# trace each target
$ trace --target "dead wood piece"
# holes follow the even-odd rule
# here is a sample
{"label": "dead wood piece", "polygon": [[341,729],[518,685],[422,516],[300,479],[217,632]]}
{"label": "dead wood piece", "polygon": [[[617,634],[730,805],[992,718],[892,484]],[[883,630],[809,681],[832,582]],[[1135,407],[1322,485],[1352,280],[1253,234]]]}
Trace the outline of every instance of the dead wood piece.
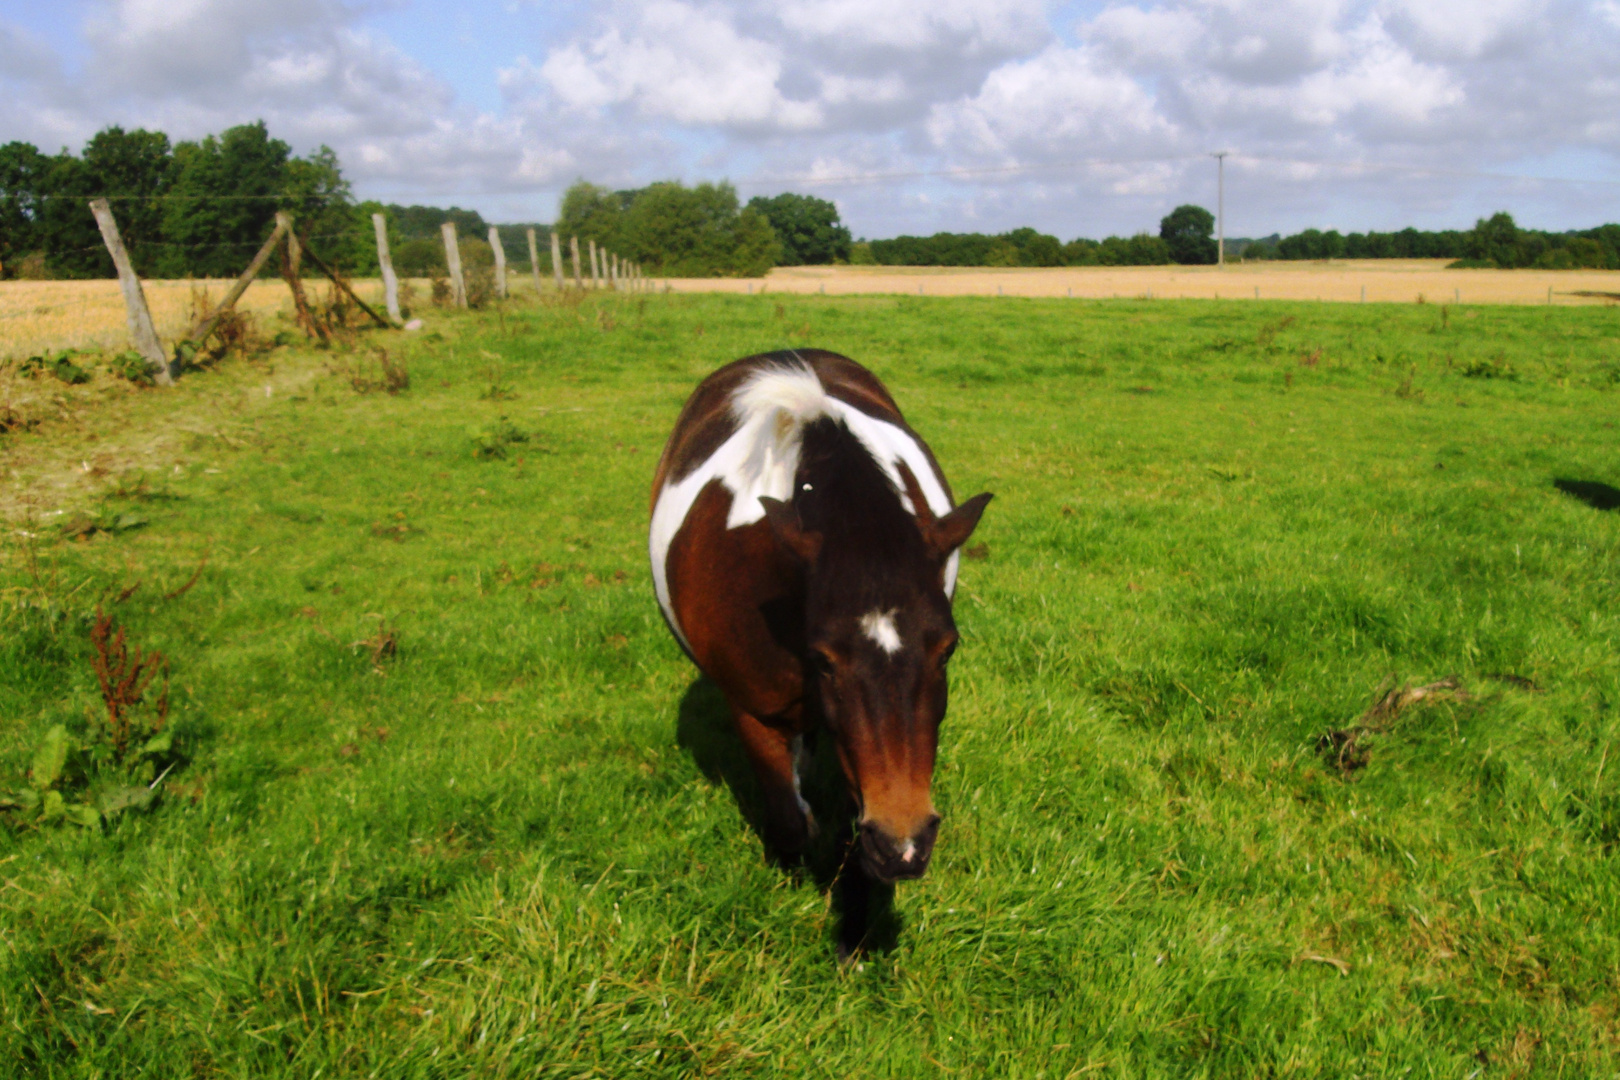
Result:
{"label": "dead wood piece", "polygon": [[1531,693],[1544,693],[1545,689],[1529,678],[1511,673],[1487,673],[1484,678],[1506,683]]}
{"label": "dead wood piece", "polygon": [[309,247],[306,239],[301,240],[303,253],[307,254],[317,267],[363,311],[385,329],[393,328],[393,324],[360,299],[354,292],[352,288]]}
{"label": "dead wood piece", "polygon": [[1415,704],[1440,698],[1459,701],[1471,698],[1457,677],[1452,676],[1423,686],[1395,686],[1393,678],[1386,680],[1378,690],[1378,699],[1354,724],[1344,728],[1330,729],[1318,737],[1315,748],[1345,775],[1365,767],[1370,757],[1370,751],[1363,741],[1365,737],[1384,733],[1403,710]]}
{"label": "dead wood piece", "polygon": [[163,595],[162,599],[167,602],[177,599],[191,589],[199,579],[201,574],[208,563],[211,553],[205,550],[197,567],[189,579],[181,586],[172,592]]}
{"label": "dead wood piece", "polygon": [[294,302],[296,322],[308,338],[317,338],[323,342],[328,340],[328,335],[324,327],[315,320],[303,288],[300,270],[301,248],[298,238],[289,228],[284,243],[281,261],[282,276],[288,286]]}
{"label": "dead wood piece", "polygon": [[1360,718],[1359,725],[1368,728],[1384,726],[1408,706],[1437,695],[1448,694],[1455,698],[1467,698],[1467,693],[1463,691],[1459,680],[1454,676],[1424,686],[1392,688]]}
{"label": "dead wood piece", "polygon": [[271,235],[216,308],[198,322],[186,336],[186,340],[194,348],[199,348],[216,327],[226,312],[230,310],[241,296],[256,278],[270,256],[279,245],[290,226],[290,219],[278,213],[275,227]]}

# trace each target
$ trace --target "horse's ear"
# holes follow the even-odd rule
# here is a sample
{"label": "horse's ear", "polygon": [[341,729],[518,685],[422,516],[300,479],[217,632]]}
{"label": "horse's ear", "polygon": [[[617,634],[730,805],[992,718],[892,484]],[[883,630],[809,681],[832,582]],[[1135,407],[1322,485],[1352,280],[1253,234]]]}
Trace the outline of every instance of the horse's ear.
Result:
{"label": "horse's ear", "polygon": [[797,513],[793,506],[776,499],[762,496],[759,500],[774,534],[781,546],[805,563],[813,563],[819,554],[822,542],[821,534],[804,530],[799,523]]}
{"label": "horse's ear", "polygon": [[937,556],[944,558],[967,541],[976,528],[985,509],[994,496],[987,492],[970,498],[942,517],[920,521],[925,538]]}

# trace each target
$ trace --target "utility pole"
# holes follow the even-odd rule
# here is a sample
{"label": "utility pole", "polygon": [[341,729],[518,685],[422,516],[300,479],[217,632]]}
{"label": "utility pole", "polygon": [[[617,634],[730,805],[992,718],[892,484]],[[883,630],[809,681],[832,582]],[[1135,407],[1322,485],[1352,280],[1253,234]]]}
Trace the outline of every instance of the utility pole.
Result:
{"label": "utility pole", "polygon": [[1222,151],[1211,153],[1218,163],[1217,235],[1218,241],[1218,267],[1224,267],[1224,160],[1230,151]]}

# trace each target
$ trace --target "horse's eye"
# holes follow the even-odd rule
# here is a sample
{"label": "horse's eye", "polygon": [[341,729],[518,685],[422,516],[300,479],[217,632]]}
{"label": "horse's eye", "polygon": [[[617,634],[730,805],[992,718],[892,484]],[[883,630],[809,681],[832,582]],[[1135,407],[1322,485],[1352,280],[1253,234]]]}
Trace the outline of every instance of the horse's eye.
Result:
{"label": "horse's eye", "polygon": [[834,669],[833,660],[829,653],[819,648],[813,647],[807,652],[807,664],[815,674],[824,676],[832,673]]}

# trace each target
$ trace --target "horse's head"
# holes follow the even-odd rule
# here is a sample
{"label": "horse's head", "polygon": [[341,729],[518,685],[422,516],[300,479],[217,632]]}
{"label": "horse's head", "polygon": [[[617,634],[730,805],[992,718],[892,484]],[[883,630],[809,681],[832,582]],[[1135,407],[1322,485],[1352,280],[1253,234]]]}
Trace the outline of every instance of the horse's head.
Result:
{"label": "horse's head", "polygon": [[947,591],[947,565],[956,549],[970,536],[991,496],[982,493],[941,517],[931,513],[913,477],[902,469],[914,513],[901,507],[897,493],[886,482],[888,514],[855,494],[848,471],[805,478],[806,460],[793,504],[762,499],[779,542],[803,561],[806,568],[806,696],[817,698],[858,811],[860,854],[867,873],[882,882],[920,877],[928,867],[940,820],[930,797],[938,734],[947,707],[946,667],[958,639]]}

